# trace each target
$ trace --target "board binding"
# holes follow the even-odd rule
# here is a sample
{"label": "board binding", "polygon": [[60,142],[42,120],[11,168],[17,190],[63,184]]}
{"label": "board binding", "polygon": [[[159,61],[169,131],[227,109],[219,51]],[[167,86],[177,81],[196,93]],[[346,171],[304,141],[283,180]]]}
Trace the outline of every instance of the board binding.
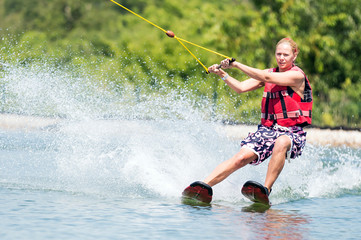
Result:
{"label": "board binding", "polygon": [[196,181],[186,188],[182,193],[183,199],[188,199],[200,201],[200,202],[208,204],[212,201],[213,190],[212,189],[209,185],[205,183],[200,181]]}
{"label": "board binding", "polygon": [[269,193],[268,194],[268,189],[261,184],[255,181],[247,181],[243,186],[241,190],[241,193],[247,198],[256,203],[261,203],[266,205],[270,205],[271,204],[268,197]]}

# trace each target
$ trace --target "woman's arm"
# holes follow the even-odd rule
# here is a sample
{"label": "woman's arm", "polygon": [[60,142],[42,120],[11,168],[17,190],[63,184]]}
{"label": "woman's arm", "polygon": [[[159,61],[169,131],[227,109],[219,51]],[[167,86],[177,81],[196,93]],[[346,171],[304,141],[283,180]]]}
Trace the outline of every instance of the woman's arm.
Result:
{"label": "woman's arm", "polygon": [[239,69],[252,78],[264,83],[268,82],[269,83],[273,83],[282,86],[299,87],[304,81],[304,76],[301,72],[297,71],[275,72],[271,72],[254,68],[248,66],[240,63],[238,62],[232,62],[230,67],[234,67]]}
{"label": "woman's arm", "polygon": [[241,82],[237,80],[230,76],[224,81],[224,82],[235,91],[238,93],[241,93],[255,90],[259,88],[264,86],[264,83],[257,80],[251,78]]}
{"label": "woman's arm", "polygon": [[251,78],[241,82],[234,78],[228,75],[226,72],[219,68],[219,65],[216,64],[208,68],[208,71],[216,74],[222,78],[225,78],[225,83],[235,91],[238,93],[241,93],[251,91],[259,88],[265,85],[264,84],[264,83],[258,80],[254,79]]}

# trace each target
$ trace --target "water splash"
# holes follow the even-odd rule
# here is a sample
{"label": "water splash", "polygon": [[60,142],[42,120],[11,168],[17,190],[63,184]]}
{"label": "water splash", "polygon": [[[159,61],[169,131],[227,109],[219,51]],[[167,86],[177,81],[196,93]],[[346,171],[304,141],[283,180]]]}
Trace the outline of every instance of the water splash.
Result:
{"label": "water splash", "polygon": [[[140,96],[133,96],[134,92],[129,90],[128,94],[119,95],[115,89],[103,85],[88,75],[72,68],[63,68],[51,66],[46,63],[27,65],[6,66],[2,83],[3,111],[42,116],[61,116],[61,121],[56,127],[33,133],[17,133],[20,137],[4,131],[1,146],[2,152],[8,157],[2,159],[0,168],[13,170],[2,176],[1,185],[15,183],[26,188],[39,188],[115,197],[159,197],[178,198],[182,190],[191,182],[205,178],[216,165],[232,156],[239,148],[239,143],[227,138],[220,124],[210,120],[211,107],[208,101],[199,102],[187,91],[162,89]],[[271,197],[274,204],[306,198],[323,197],[335,197],[345,194],[360,194],[361,184],[360,150],[347,148],[330,148],[307,145],[303,155],[286,166],[275,186]],[[244,182],[251,179],[263,182],[267,167],[266,162],[257,167],[247,166],[232,175],[229,179],[214,187],[214,201],[224,201],[236,203],[246,201],[240,196],[239,188]]]}
{"label": "water splash", "polygon": [[[218,135],[215,130],[214,123],[207,120],[209,107],[207,101],[197,101],[185,91],[181,93],[175,90],[169,90],[165,93],[161,90],[142,95],[139,101],[139,96],[132,96],[133,90],[129,90],[130,94],[117,94],[118,89],[110,89],[103,86],[90,76],[76,72],[72,69],[51,67],[46,62],[41,64],[21,65],[7,67],[3,81],[3,104],[5,112],[45,116],[60,116],[61,120],[58,126],[46,129],[53,139],[46,142],[45,148],[55,152],[54,160],[45,158],[50,161],[55,161],[57,170],[52,176],[69,191],[93,191],[133,195],[137,192],[150,192],[161,195],[175,195],[179,190],[173,186],[178,183],[177,188],[183,188],[182,177],[188,175],[179,170],[194,163],[206,165],[208,160],[216,157],[212,148],[218,143],[211,141],[212,137]],[[202,112],[193,105],[204,105]],[[194,167],[192,171],[197,172],[198,167]],[[164,192],[158,190],[161,185]],[[191,177],[186,180],[190,181]]]}

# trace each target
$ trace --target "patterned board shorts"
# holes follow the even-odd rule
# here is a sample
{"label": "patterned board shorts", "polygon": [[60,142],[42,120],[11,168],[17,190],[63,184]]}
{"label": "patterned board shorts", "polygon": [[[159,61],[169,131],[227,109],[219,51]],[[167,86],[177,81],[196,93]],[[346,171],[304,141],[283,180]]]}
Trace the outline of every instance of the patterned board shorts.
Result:
{"label": "patterned board shorts", "polygon": [[305,145],[306,141],[306,132],[304,132],[302,127],[297,126],[289,127],[283,127],[276,124],[276,125],[269,127],[262,125],[258,125],[258,129],[255,133],[250,133],[241,143],[241,148],[245,147],[250,149],[259,157],[249,164],[256,165],[261,163],[265,160],[272,155],[274,145],[277,138],[283,135],[287,135],[291,140],[291,149],[287,152],[286,157],[289,161],[290,158],[293,159],[301,155]]}

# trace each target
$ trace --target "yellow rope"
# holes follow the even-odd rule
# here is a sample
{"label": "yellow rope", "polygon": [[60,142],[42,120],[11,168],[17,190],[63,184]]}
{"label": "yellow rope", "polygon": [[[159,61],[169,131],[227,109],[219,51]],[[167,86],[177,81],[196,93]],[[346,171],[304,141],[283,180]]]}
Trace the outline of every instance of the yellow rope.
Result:
{"label": "yellow rope", "polygon": [[134,12],[124,6],[113,0],[109,0],[112,2],[126,10],[138,17],[154,26],[162,31],[166,33],[167,31],[155,24],[146,19]]}
{"label": "yellow rope", "polygon": [[174,38],[178,38],[177,39],[187,43],[193,45],[197,47],[205,50],[215,54],[221,56],[225,58],[232,59],[232,58],[222,54],[206,48],[196,44],[180,38],[175,36]]}
{"label": "yellow rope", "polygon": [[[180,44],[195,58],[206,71],[208,73],[209,73],[208,70],[202,62],[182,43],[184,42],[192,45],[197,47],[215,54],[231,60],[232,58],[214,51],[201,46],[191,42],[184,39],[182,39],[176,36],[172,37],[176,39],[177,39]],[[138,17],[145,21],[164,32],[166,33],[168,32],[164,29],[155,24],[129,9],[117,2],[113,0],[109,0],[119,6]]]}
{"label": "yellow rope", "polygon": [[181,39],[176,38],[181,45],[196,59],[206,71],[206,73],[209,73],[207,67],[205,67],[205,66],[191,51],[179,40]]}

